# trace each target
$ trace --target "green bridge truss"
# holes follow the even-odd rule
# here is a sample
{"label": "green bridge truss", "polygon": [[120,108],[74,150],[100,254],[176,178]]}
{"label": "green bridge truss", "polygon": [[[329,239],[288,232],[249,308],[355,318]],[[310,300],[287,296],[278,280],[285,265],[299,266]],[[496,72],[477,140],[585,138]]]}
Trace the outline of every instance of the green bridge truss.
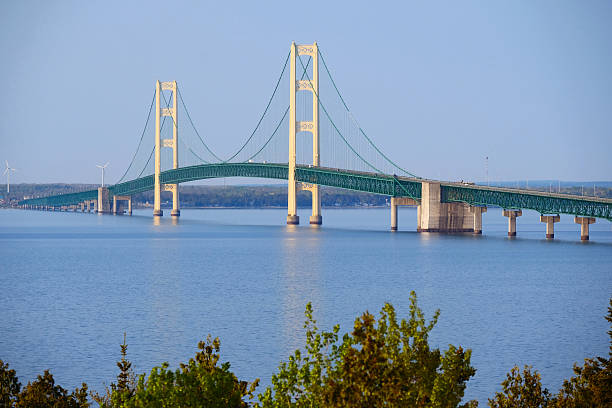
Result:
{"label": "green bridge truss", "polygon": [[[492,205],[508,209],[531,209],[544,214],[567,214],[612,219],[612,200],[532,191],[441,182],[441,202],[460,202],[480,206]],[[307,166],[297,166],[296,171],[296,181],[396,197],[408,197],[420,201],[422,182],[437,182],[434,181],[339,169]],[[161,183],[172,184],[212,178],[239,177],[249,177],[288,180],[288,165],[271,163],[221,163],[199,165],[164,171],[160,175]],[[97,189],[80,192],[23,200],[18,205],[48,206],[55,207],[73,205],[84,201],[97,199]],[[131,195],[154,189],[154,176],[152,175],[108,187],[110,196],[117,195]]]}

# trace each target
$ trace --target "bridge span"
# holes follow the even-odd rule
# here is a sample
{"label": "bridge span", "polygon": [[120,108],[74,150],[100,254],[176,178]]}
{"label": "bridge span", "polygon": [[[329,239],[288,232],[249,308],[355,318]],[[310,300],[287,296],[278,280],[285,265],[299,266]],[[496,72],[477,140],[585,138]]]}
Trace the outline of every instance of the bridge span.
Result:
{"label": "bridge span", "polygon": [[[600,198],[542,192],[531,190],[482,186],[472,184],[440,181],[339,169],[297,165],[295,181],[308,185],[321,185],[389,196],[391,200],[391,230],[398,230],[397,207],[403,205],[417,206],[417,227],[419,232],[482,232],[482,213],[487,211],[487,206],[501,207],[509,220],[509,236],[516,236],[516,217],[522,215],[521,209],[530,209],[542,213],[542,222],[547,223],[547,238],[554,238],[554,223],[560,220],[554,215],[567,214],[576,215],[576,222],[583,226],[581,237],[588,239],[588,225],[594,222],[594,218],[602,218],[612,221],[612,200]],[[96,212],[117,212],[117,202],[123,200],[128,201],[131,214],[131,195],[153,190],[155,184],[154,175],[99,189],[25,200],[18,204],[26,208],[47,209],[79,209],[89,212],[93,206]],[[166,184],[178,184],[193,181],[217,178],[246,177],[288,180],[288,164],[272,163],[222,163],[191,166],[160,172],[160,182]]]}
{"label": "bridge span", "polygon": [[[576,223],[581,225],[581,239],[588,240],[590,226],[598,217],[612,221],[612,200],[608,199],[448,182],[420,178],[402,168],[388,158],[373,142],[358,124],[337,87],[317,44],[297,45],[293,43],[271,97],[254,130],[239,150],[227,160],[223,160],[211,150],[196,128],[184,102],[176,81],[156,82],[155,93],[137,150],[123,177],[116,184],[94,190],[23,200],[18,204],[25,208],[75,210],[120,213],[122,203],[126,202],[130,214],[133,194],[154,190],[153,216],[162,216],[161,191],[173,192],[171,216],[180,217],[179,184],[197,180],[232,177],[248,177],[287,180],[288,189],[287,224],[298,224],[296,189],[301,188],[312,192],[312,213],[309,220],[311,224],[322,225],[321,204],[319,186],[328,186],[383,195],[391,198],[391,230],[398,230],[397,207],[403,205],[417,206],[417,230],[421,232],[461,232],[482,233],[482,215],[489,206],[500,207],[508,220],[508,236],[516,236],[516,220],[525,208],[541,213],[541,221],[546,224],[546,238],[554,239],[554,223],[559,221],[561,214],[574,215]],[[263,124],[270,117],[271,107],[285,73],[289,65],[289,104],[278,121],[274,119],[269,125],[270,134],[262,134]],[[332,117],[333,110],[320,99],[319,61],[330,79],[330,89],[336,93],[346,129]],[[179,100],[199,142],[200,154],[179,138]],[[154,112],[154,146],[151,150],[141,149],[152,113]],[[308,140],[313,159],[298,159],[298,144]],[[179,165],[179,148],[182,156],[193,157],[194,165]],[[289,140],[277,136],[283,123],[289,127]],[[322,160],[321,142],[326,142],[329,150],[326,163]],[[144,152],[142,171],[136,164],[139,152]],[[162,170],[163,156],[169,159],[168,169]],[[326,121],[327,133],[321,131],[321,118]],[[275,156],[273,152],[283,150],[289,155]],[[165,129],[169,135],[164,138],[164,126],[167,118],[170,124]],[[289,142],[281,148],[274,147],[279,142]],[[133,177],[127,177],[131,169],[137,170]],[[150,174],[146,173],[151,162],[154,168]],[[263,135],[261,140],[257,139],[258,132]]]}

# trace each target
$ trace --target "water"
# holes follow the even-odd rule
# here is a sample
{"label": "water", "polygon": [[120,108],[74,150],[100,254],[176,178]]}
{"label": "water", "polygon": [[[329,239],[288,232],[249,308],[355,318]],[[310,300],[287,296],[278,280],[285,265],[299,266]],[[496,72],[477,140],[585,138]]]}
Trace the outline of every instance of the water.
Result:
{"label": "water", "polygon": [[[167,360],[174,367],[194,356],[197,343],[209,333],[220,337],[222,360],[229,361],[240,379],[251,380],[259,376],[266,385],[279,363],[305,342],[302,329],[304,305],[311,300],[321,327],[327,329],[339,322],[343,331],[349,331],[356,316],[367,310],[377,314],[385,301],[392,302],[400,316],[407,316],[411,289],[429,318],[438,307],[442,314],[430,341],[436,346],[459,345],[473,350],[472,363],[478,374],[469,382],[465,397],[487,402],[513,365],[531,364],[542,373],[544,385],[555,392],[572,372],[573,362],[608,353],[608,325],[604,318],[612,291],[612,232],[609,222],[601,220],[591,226],[591,243],[579,242],[579,228],[568,215],[555,225],[556,240],[544,241],[545,227],[534,213],[526,211],[517,221],[518,239],[506,239],[507,221],[496,208],[483,215],[484,236],[427,234],[416,234],[416,210],[401,207],[398,233],[389,233],[389,209],[323,209],[323,228],[284,226],[286,210],[184,210],[177,225],[167,216],[154,226],[150,210],[136,211],[134,217],[11,210],[0,211],[0,357],[16,370],[23,384],[49,368],[60,385],[72,389],[83,381],[98,391],[115,379],[123,333],[127,332],[128,356],[138,374]],[[299,210],[303,222],[308,220],[309,209]]]}

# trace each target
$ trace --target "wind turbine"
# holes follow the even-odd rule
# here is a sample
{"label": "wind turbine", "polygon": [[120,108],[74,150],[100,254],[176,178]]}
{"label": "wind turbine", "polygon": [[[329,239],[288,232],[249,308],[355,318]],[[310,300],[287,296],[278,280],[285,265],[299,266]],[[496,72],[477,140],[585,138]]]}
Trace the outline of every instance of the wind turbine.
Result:
{"label": "wind turbine", "polygon": [[7,194],[10,193],[10,173],[11,171],[15,172],[17,170],[15,169],[10,167],[8,162],[9,161],[5,160],[6,166],[6,168],[3,174],[6,174],[7,178]]}
{"label": "wind turbine", "polygon": [[96,167],[101,168],[102,172],[102,185],[100,186],[104,187],[104,178],[105,168],[108,166],[109,162],[105,163],[107,164],[101,165],[96,165]]}

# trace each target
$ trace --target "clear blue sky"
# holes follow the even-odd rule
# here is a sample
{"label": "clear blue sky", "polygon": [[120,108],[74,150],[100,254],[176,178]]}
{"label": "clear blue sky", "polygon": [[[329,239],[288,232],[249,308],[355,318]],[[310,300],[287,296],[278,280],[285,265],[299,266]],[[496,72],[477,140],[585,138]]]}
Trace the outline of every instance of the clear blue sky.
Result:
{"label": "clear blue sky", "polygon": [[292,40],[301,43],[318,42],[355,116],[384,152],[405,168],[427,178],[484,180],[484,157],[488,155],[491,180],[557,179],[566,180],[612,180],[612,1],[447,1],[349,2],[113,1],[100,1],[5,1],[0,16],[0,76],[3,80],[0,108],[0,158],[20,170],[11,178],[16,182],[99,182],[99,171],[94,164],[110,161],[107,178],[116,182],[128,165],[136,148],[156,79],[179,81],[192,115],[215,149],[225,155],[236,149],[248,135],[262,111]]}

